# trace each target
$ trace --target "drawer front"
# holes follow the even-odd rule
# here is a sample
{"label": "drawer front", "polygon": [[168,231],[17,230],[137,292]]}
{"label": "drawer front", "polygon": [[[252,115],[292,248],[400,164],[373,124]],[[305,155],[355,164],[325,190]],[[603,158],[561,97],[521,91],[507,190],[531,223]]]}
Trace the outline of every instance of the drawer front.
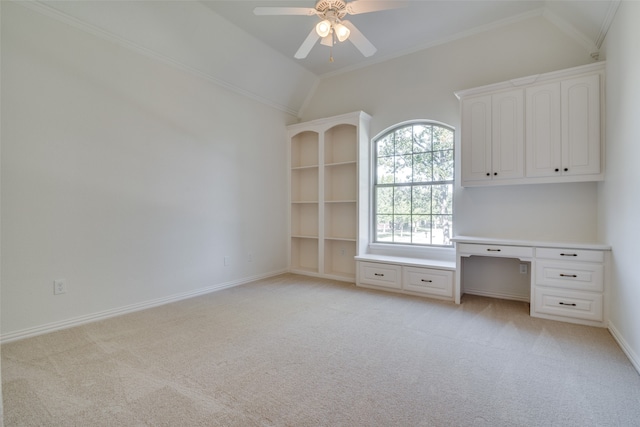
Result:
{"label": "drawer front", "polygon": [[423,268],[403,267],[403,289],[407,291],[418,292],[431,295],[449,298],[453,298],[453,272],[451,271]]}
{"label": "drawer front", "polygon": [[597,262],[604,263],[604,252],[595,250],[581,250],[557,248],[536,248],[536,257],[541,258],[558,260],[569,261]]}
{"label": "drawer front", "polygon": [[566,291],[557,289],[534,287],[533,305],[533,311],[537,313],[575,318],[596,321],[603,321],[603,298],[602,294],[587,293],[576,291]]}
{"label": "drawer front", "polygon": [[582,263],[563,263],[557,262],[536,260],[536,276],[535,281],[537,285],[542,285],[562,288],[598,292],[604,291],[604,268],[602,264]]}
{"label": "drawer front", "polygon": [[512,246],[504,245],[493,245],[475,244],[459,243],[457,247],[459,252],[464,254],[488,256],[520,258],[533,258],[533,248],[531,247]]}
{"label": "drawer front", "polygon": [[401,289],[401,267],[396,265],[377,263],[363,262],[359,262],[359,269],[360,275],[359,279],[361,283],[366,284],[386,287],[389,288]]}

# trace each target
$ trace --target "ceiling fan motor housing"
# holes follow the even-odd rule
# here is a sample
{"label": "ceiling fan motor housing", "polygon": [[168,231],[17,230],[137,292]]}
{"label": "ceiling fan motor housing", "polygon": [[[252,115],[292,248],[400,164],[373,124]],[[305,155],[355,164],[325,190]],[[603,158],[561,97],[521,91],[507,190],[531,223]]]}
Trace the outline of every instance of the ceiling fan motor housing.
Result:
{"label": "ceiling fan motor housing", "polygon": [[337,18],[342,19],[347,13],[346,6],[346,2],[343,0],[319,0],[316,4],[315,8],[321,15],[325,15],[329,12],[333,12]]}

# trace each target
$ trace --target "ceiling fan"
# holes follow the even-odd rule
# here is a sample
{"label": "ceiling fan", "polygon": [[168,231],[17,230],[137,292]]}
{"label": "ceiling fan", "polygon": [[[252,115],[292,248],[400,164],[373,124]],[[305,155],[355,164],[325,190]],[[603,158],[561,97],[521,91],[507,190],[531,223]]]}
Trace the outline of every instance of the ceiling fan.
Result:
{"label": "ceiling fan", "polygon": [[311,31],[296,53],[294,58],[305,59],[319,38],[322,45],[331,46],[349,39],[366,58],[372,56],[377,50],[369,40],[349,21],[343,18],[347,15],[353,15],[392,9],[405,6],[405,2],[399,1],[377,1],[355,0],[348,2],[344,0],[318,0],[314,8],[296,7],[257,7],[253,10],[255,15],[304,15],[309,16],[318,15],[320,22]]}

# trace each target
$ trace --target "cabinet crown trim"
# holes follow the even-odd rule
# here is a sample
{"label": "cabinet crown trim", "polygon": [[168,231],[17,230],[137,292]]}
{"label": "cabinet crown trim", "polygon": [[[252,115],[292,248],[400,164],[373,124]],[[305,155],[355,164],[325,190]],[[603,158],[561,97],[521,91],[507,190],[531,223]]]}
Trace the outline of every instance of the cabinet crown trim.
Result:
{"label": "cabinet crown trim", "polygon": [[454,92],[455,96],[460,100],[469,97],[498,91],[525,87],[533,84],[537,84],[549,81],[557,80],[568,77],[574,77],[583,74],[592,74],[596,72],[605,71],[606,62],[604,61],[594,63],[562,70],[523,77],[501,82],[468,89],[461,90]]}

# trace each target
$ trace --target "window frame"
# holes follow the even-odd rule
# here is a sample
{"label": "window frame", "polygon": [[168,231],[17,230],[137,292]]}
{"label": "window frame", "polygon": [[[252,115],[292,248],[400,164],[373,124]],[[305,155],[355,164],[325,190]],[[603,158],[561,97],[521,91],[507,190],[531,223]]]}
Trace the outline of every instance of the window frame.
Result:
{"label": "window frame", "polygon": [[[415,119],[394,124],[380,132],[370,140],[370,167],[371,165],[370,181],[369,232],[370,236],[369,241],[369,247],[383,247],[400,249],[404,247],[411,251],[430,250],[430,249],[441,250],[451,250],[455,247],[453,241],[448,245],[425,243],[382,241],[377,241],[377,214],[376,210],[377,204],[377,165],[377,144],[379,140],[398,130],[409,126],[422,125],[435,126],[444,128],[452,132],[453,144],[451,149],[452,163],[452,180],[434,181],[430,182],[429,185],[450,184],[452,193],[451,208],[451,237],[455,236],[454,231],[455,224],[454,217],[454,207],[456,180],[456,131],[455,127],[439,121],[427,119]],[[409,183],[405,186],[413,187],[414,183]]]}

